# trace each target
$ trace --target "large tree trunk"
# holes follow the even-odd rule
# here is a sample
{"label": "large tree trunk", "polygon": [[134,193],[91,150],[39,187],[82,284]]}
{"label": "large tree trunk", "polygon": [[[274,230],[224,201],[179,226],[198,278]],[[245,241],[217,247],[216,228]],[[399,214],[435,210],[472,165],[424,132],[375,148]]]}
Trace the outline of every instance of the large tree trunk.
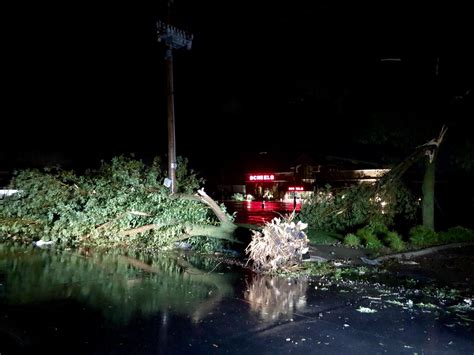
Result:
{"label": "large tree trunk", "polygon": [[204,236],[219,239],[224,239],[236,243],[242,244],[242,241],[235,237],[235,233],[238,227],[228,219],[226,215],[215,201],[205,193],[204,189],[198,190],[196,195],[178,195],[174,198],[194,199],[198,200],[209,206],[219,220],[220,224],[219,226],[200,225],[190,225],[186,226],[184,234],[176,240],[184,240],[194,236]]}
{"label": "large tree trunk", "polygon": [[433,230],[435,229],[434,220],[434,213],[435,191],[435,164],[436,160],[434,156],[432,161],[428,160],[426,162],[426,169],[424,175],[422,186],[422,192],[423,196],[422,203],[422,220],[423,226],[427,227]]}
{"label": "large tree trunk", "polygon": [[[230,221],[225,213],[213,199],[205,193],[204,189],[199,189],[195,195],[181,194],[173,194],[170,198],[177,199],[184,199],[200,201],[208,206],[214,213],[219,221],[219,225],[197,225],[189,224],[184,226],[184,233],[175,239],[176,242],[185,240],[195,236],[199,236],[227,240],[233,243],[240,244],[244,243],[235,235],[239,227]],[[176,224],[179,221],[171,221],[161,224],[149,224],[130,229],[117,232],[120,236],[131,236],[152,230]],[[106,229],[111,227],[114,223],[128,214],[148,216],[150,214],[134,211],[127,211],[117,215],[115,218],[96,227],[95,230]],[[89,239],[90,234],[82,236],[81,240]]]}
{"label": "large tree trunk", "polygon": [[426,164],[425,172],[423,180],[422,189],[423,198],[422,203],[422,220],[423,226],[427,227],[435,231],[434,214],[435,192],[435,174],[436,160],[440,144],[442,143],[445,134],[447,129],[444,125],[437,139],[433,139],[421,147],[426,147],[425,154],[428,158],[425,164]]}

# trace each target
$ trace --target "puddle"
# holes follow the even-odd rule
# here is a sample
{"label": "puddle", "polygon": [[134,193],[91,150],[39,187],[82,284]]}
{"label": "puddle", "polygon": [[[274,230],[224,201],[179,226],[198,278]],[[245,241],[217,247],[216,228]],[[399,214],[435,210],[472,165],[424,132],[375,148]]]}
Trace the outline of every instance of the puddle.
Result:
{"label": "puddle", "polygon": [[220,260],[183,252],[169,254],[111,253],[65,251],[6,245],[0,246],[0,353],[97,354],[237,353],[344,353],[351,351],[362,353],[394,352],[399,353],[423,353],[431,350],[473,353],[474,347],[472,299],[464,297],[445,305],[449,311],[441,310],[438,305],[404,292],[393,283],[386,287],[374,280],[362,281],[341,278],[338,283],[323,278],[270,276],[251,273],[237,266],[224,263]]}

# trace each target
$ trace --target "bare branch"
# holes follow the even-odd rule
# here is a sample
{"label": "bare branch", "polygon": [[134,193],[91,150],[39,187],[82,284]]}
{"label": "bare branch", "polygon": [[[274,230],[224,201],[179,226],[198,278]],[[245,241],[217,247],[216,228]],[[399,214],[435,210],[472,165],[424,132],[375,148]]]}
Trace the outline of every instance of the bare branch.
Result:
{"label": "bare branch", "polygon": [[213,199],[206,194],[203,188],[199,190],[198,189],[198,194],[203,202],[207,204],[212,210],[215,214],[221,223],[226,224],[231,223],[228,219],[224,212],[222,210]]}

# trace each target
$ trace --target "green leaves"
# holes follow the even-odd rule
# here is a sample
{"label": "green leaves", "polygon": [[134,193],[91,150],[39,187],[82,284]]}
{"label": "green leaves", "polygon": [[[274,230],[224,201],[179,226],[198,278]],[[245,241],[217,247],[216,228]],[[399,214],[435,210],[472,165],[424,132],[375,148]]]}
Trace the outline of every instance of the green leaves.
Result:
{"label": "green leaves", "polygon": [[[110,162],[103,162],[101,167],[95,171],[88,170],[80,176],[71,171],[64,171],[57,168],[50,168],[43,171],[35,170],[18,171],[10,184],[23,192],[0,200],[0,237],[9,238],[17,237],[27,240],[39,239],[52,240],[65,245],[126,246],[150,246],[164,248],[171,246],[176,238],[182,235],[187,224],[215,224],[216,220],[210,213],[206,206],[196,201],[170,198],[169,191],[162,183],[166,171],[160,167],[161,160],[156,157],[150,167],[141,161],[122,156],[113,158]],[[191,193],[203,182],[193,171],[188,171],[187,160],[179,158],[177,176],[180,192]],[[163,227],[145,229],[141,233],[125,234],[121,232],[149,225],[158,225]]]}
{"label": "green leaves", "polygon": [[360,184],[344,188],[339,190],[331,188],[329,185],[315,192],[314,197],[302,206],[301,213],[301,218],[309,223],[312,229],[330,232],[345,232],[356,227],[370,223],[382,223],[388,225],[393,224],[396,216],[400,216],[408,220],[414,219],[418,207],[410,191],[398,179],[381,185]]}
{"label": "green leaves", "polygon": [[409,234],[409,239],[412,244],[416,247],[420,248],[421,247],[431,246],[432,245],[439,244],[439,238],[437,233],[433,230],[423,225],[419,225],[414,227],[410,229]]}

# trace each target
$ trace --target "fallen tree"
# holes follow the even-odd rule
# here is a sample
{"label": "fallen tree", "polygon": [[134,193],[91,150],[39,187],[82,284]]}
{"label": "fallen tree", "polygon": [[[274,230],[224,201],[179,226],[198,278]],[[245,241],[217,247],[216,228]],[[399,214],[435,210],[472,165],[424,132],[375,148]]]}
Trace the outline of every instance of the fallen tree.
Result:
{"label": "fallen tree", "polygon": [[166,174],[158,157],[149,166],[140,161],[121,156],[114,159],[109,163],[103,163],[99,170],[87,171],[82,175],[56,168],[47,168],[43,170],[24,170],[16,173],[11,183],[20,192],[0,200],[0,235],[3,239],[30,242],[38,239],[55,242],[68,246],[132,246],[137,247],[172,248],[176,242],[187,240],[191,244],[203,246],[208,249],[216,248],[224,242],[239,243],[234,234],[237,228],[230,215],[198,186],[204,182],[196,176],[192,170],[187,169],[187,162],[181,158],[177,175],[180,190],[174,195],[161,184]]}
{"label": "fallen tree", "polygon": [[423,222],[432,229],[432,208],[434,189],[434,165],[438,149],[444,138],[447,128],[443,127],[438,137],[431,140],[415,148],[412,154],[393,167],[383,176],[373,184],[364,184],[354,185],[335,192],[329,185],[326,189],[319,190],[309,202],[303,205],[300,216],[313,229],[330,232],[334,231],[345,232],[351,228],[374,222],[389,225],[393,224],[396,216],[401,216],[413,221],[415,217],[418,205],[415,199],[403,183],[402,178],[409,168],[422,159],[426,159],[427,168],[423,182]]}
{"label": "fallen tree", "polygon": [[295,223],[295,212],[282,219],[276,217],[270,222],[265,223],[262,231],[254,231],[253,236],[251,241],[245,250],[249,257],[247,263],[252,263],[252,267],[256,270],[266,272],[280,270],[290,270],[300,265],[303,259],[303,255],[307,253],[309,249],[308,245],[309,241],[304,231],[303,231],[308,225],[299,221]]}

